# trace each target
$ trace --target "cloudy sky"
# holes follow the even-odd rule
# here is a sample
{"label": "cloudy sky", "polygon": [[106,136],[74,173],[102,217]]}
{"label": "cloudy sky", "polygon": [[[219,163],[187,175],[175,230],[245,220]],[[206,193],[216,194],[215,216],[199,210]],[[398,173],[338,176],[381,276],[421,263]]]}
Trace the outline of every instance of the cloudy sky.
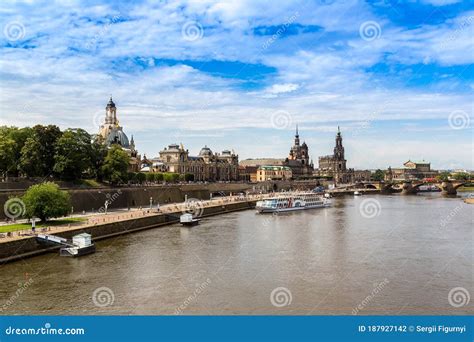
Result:
{"label": "cloudy sky", "polygon": [[333,1],[329,0],[293,1],[160,1],[111,2],[65,0],[61,1],[2,1],[0,5],[0,125],[58,124],[61,128],[82,127],[95,134],[105,112],[105,106],[111,93],[118,108],[119,119],[129,137],[133,134],[139,151],[153,157],[167,144],[182,143],[195,155],[205,143],[215,151],[232,148],[243,159],[251,157],[286,157],[293,140],[295,124],[299,125],[301,139],[307,142],[312,158],[331,153],[337,126],[341,127],[349,166],[359,168],[396,167],[408,159],[431,161],[434,168],[473,168],[473,129],[472,106],[474,46],[473,36],[474,10],[471,1],[441,0],[407,1]]}

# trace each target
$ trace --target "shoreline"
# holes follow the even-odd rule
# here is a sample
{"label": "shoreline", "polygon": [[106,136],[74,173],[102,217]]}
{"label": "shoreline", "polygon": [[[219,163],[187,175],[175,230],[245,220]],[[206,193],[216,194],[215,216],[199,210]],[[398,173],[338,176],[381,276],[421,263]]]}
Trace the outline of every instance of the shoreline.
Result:
{"label": "shoreline", "polygon": [[[52,231],[46,233],[69,239],[74,235],[85,232],[91,234],[94,242],[123,235],[150,229],[157,228],[179,223],[179,215],[183,213],[182,203],[170,205],[176,208],[176,210],[155,212],[150,212],[150,209],[140,210],[128,215],[140,214],[135,217],[107,222],[105,217],[97,218],[91,218],[99,220],[103,218],[104,222],[92,221],[88,220],[87,225],[82,225],[75,227],[57,227]],[[3,264],[59,250],[60,246],[47,247],[41,246],[36,243],[36,234],[29,236],[19,236],[13,237],[0,241],[0,264]],[[203,205],[200,217],[208,217],[243,210],[253,209],[258,199],[251,199],[243,201],[235,201],[229,200],[225,202],[221,200],[216,203],[208,203],[212,205]]]}

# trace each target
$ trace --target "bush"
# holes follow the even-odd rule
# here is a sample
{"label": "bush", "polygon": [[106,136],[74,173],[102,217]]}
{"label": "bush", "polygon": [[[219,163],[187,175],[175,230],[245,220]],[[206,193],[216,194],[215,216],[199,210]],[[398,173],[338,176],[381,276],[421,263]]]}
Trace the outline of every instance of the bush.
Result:
{"label": "bush", "polygon": [[177,173],[164,173],[163,177],[166,182],[170,182],[173,183],[178,181],[179,179],[179,174]]}
{"label": "bush", "polygon": [[149,182],[154,182],[155,180],[155,174],[150,172],[151,173],[147,173],[146,176],[146,181]]}
{"label": "bush", "polygon": [[146,179],[146,175],[143,173],[139,172],[137,173],[136,174],[136,178],[138,182],[138,183],[142,184]]}
{"label": "bush", "polygon": [[36,217],[40,219],[44,222],[51,218],[59,217],[68,215],[71,210],[70,198],[69,194],[65,191],[60,190],[58,185],[52,182],[45,182],[45,183],[34,185],[29,187],[22,199],[25,204],[26,217],[29,218]]}
{"label": "bush", "polygon": [[164,180],[163,173],[156,173],[155,176],[155,181],[156,181],[160,182]]}

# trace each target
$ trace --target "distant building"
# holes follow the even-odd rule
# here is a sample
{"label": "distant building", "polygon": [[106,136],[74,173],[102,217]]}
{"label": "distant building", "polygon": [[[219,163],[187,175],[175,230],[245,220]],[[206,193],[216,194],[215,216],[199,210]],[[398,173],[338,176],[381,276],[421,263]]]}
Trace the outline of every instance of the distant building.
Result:
{"label": "distant building", "polygon": [[292,178],[292,171],[290,167],[286,166],[275,166],[267,165],[258,167],[256,180],[258,182],[270,180],[287,180]]}
{"label": "distant building", "polygon": [[296,132],[295,136],[294,143],[290,150],[289,155],[286,159],[284,165],[290,167],[294,178],[298,178],[303,177],[312,176],[313,170],[314,170],[313,163],[310,161],[307,144],[304,141],[300,146],[300,141],[298,129],[298,126],[296,126]]}
{"label": "distant building", "polygon": [[342,135],[338,126],[338,131],[336,135],[334,151],[332,155],[320,156],[318,162],[318,169],[314,173],[316,176],[333,178],[334,182],[344,184],[365,181],[369,181],[371,176],[370,170],[355,170],[351,168],[347,168],[347,161],[345,158],[345,154]]}
{"label": "distant building", "polygon": [[405,166],[402,168],[393,168],[389,167],[387,171],[385,176],[385,180],[389,181],[394,180],[420,180],[424,178],[433,178],[437,176],[440,172],[431,169],[430,163],[425,161],[413,161],[409,160],[403,164]]}
{"label": "distant building", "polygon": [[183,145],[172,144],[159,152],[160,157],[148,162],[148,166],[155,170],[155,164],[159,171],[164,171],[182,174],[188,173],[193,175],[195,181],[235,181],[239,180],[238,159],[238,155],[226,149],[220,153],[214,153],[206,145],[201,149],[198,156],[193,156],[189,155],[189,151],[184,149]]}
{"label": "distant building", "polygon": [[114,144],[120,145],[125,152],[129,155],[130,159],[129,171],[138,172],[140,167],[140,157],[135,147],[133,136],[132,136],[130,142],[127,136],[123,131],[123,127],[119,125],[119,122],[117,118],[117,108],[111,97],[106,107],[106,114],[104,123],[100,127],[98,135],[105,144],[109,147]]}
{"label": "distant building", "polygon": [[257,171],[259,167],[260,166],[248,166],[242,165],[240,164],[238,168],[239,168],[239,179],[240,181],[251,182],[257,182]]}

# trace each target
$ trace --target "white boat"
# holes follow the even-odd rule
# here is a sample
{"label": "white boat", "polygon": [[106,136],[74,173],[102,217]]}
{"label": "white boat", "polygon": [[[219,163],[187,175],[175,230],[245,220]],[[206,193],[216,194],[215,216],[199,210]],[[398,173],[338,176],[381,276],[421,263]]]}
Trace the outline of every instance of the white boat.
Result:
{"label": "white boat", "polygon": [[354,191],[354,196],[358,196],[362,195],[361,192],[357,191]]}
{"label": "white boat", "polygon": [[302,192],[300,193],[295,193],[283,194],[279,196],[266,199],[256,203],[256,210],[260,213],[266,213],[283,212],[327,207],[331,205],[331,201],[320,194],[309,192]]}
{"label": "white boat", "polygon": [[182,225],[189,226],[197,225],[198,224],[200,220],[193,217],[194,216],[190,213],[185,213],[180,216],[180,222]]}

